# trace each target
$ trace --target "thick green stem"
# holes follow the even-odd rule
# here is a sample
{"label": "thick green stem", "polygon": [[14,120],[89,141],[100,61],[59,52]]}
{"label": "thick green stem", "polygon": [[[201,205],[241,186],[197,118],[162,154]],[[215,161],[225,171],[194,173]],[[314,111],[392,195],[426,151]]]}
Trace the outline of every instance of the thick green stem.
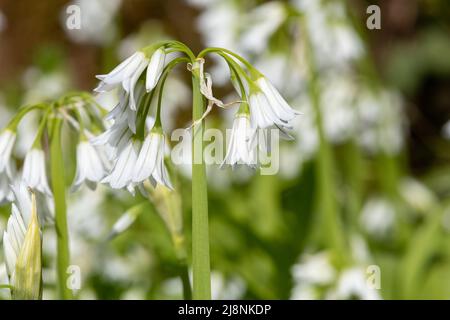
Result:
{"label": "thick green stem", "polygon": [[[192,150],[192,257],[193,279],[193,299],[211,299],[210,269],[209,246],[208,204],[207,199],[207,186],[205,164],[203,160],[203,123],[198,123],[193,127]],[[195,62],[192,71],[193,95],[193,122],[201,118],[204,111],[204,100],[200,90],[200,81],[199,68]]]}
{"label": "thick green stem", "polygon": [[69,264],[70,257],[69,252],[69,242],[67,222],[66,195],[63,155],[61,141],[61,135],[62,119],[55,117],[51,138],[50,154],[51,158],[51,179],[54,198],[55,216],[55,225],[57,236],[57,270],[59,295],[61,299],[68,299],[72,298],[71,292],[67,286],[67,271]]}

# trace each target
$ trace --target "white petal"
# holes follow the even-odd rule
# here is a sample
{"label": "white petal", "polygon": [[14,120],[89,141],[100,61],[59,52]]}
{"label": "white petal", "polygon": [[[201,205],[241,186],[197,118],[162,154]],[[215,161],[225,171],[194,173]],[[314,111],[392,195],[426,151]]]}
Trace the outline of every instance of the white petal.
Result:
{"label": "white petal", "polygon": [[165,62],[165,54],[164,49],[159,48],[161,49],[156,50],[152,56],[149,64],[147,69],[146,80],[146,88],[147,92],[149,92],[155,88],[163,70]]}

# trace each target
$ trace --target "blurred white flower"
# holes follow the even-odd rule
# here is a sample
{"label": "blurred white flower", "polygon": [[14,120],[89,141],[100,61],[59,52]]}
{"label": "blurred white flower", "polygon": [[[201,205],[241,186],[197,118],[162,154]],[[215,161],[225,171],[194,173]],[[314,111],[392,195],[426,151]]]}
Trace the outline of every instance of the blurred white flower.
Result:
{"label": "blurred white flower", "polygon": [[245,51],[251,53],[259,53],[265,50],[269,41],[270,36],[277,30],[287,17],[286,7],[283,3],[274,1],[263,4],[250,11],[243,19],[242,24],[246,26],[240,36],[240,47]]}
{"label": "blurred white flower", "polygon": [[376,197],[369,199],[362,209],[361,218],[361,223],[364,229],[370,234],[376,237],[383,237],[387,235],[392,230],[395,220],[395,210],[391,202],[383,198],[379,197]]}
{"label": "blurred white flower", "polygon": [[346,13],[343,3],[335,2],[329,2],[314,0],[294,0],[293,3],[305,16],[307,23],[307,29],[308,35],[312,43],[317,63],[322,67],[347,67],[348,63],[362,56],[364,50],[362,42],[355,30],[351,27],[351,23]]}
{"label": "blurred white flower", "polygon": [[284,48],[280,49],[275,52],[267,50],[255,57],[254,66],[264,74],[271,82],[275,87],[280,89],[286,97],[293,97],[298,96],[298,94],[306,91],[306,82],[301,67],[295,64],[294,57],[286,54]]}
{"label": "blurred white flower", "polygon": [[354,136],[356,132],[358,120],[357,115],[357,111],[355,103],[356,95],[358,88],[352,81],[350,76],[341,73],[340,75],[335,74],[326,76],[321,83],[322,89],[321,104],[321,108],[323,116],[325,134],[332,143],[341,143]]}
{"label": "blurred white flower", "polygon": [[299,300],[320,299],[320,294],[318,288],[321,286],[326,286],[331,284],[334,280],[336,276],[336,271],[331,263],[329,254],[326,252],[321,252],[310,255],[303,256],[299,262],[292,267],[291,272],[294,282],[294,286],[292,290],[290,299],[295,300]]}
{"label": "blurred white flower", "polygon": [[404,142],[404,132],[406,124],[406,120],[403,113],[402,100],[398,93],[386,90],[376,94],[365,89],[360,92],[357,103],[359,124],[358,135],[358,142],[368,151],[374,153],[382,151],[388,154],[397,154],[403,148]]}
{"label": "blurred white flower", "polygon": [[417,180],[411,177],[403,179],[400,184],[400,193],[405,201],[413,208],[418,211],[422,213],[429,213],[433,206],[437,201],[437,199],[434,195],[432,191],[423,184]]}
{"label": "blurred white flower", "polygon": [[81,28],[79,29],[68,29],[66,23],[68,16],[65,7],[61,14],[61,22],[69,38],[76,42],[85,43],[90,43],[102,45],[110,43],[116,35],[117,29],[114,23],[114,17],[119,10],[122,0],[74,0],[68,5],[76,5],[80,8]]}
{"label": "blurred white flower", "polygon": [[241,299],[245,291],[246,287],[244,281],[239,277],[237,275],[229,277],[225,277],[222,273],[215,271],[211,272],[211,295],[213,300],[219,300],[223,299],[228,300],[236,300]]}
{"label": "blurred white flower", "polygon": [[330,255],[326,252],[319,252],[319,253],[304,256],[299,263],[293,266],[291,271],[294,279],[298,282],[308,282],[314,284],[324,285],[332,282],[336,274],[336,272],[330,261]]}
{"label": "blurred white flower", "polygon": [[360,267],[354,267],[343,271],[340,276],[336,288],[329,294],[328,299],[348,299],[371,300],[380,300],[381,297],[377,289],[370,287],[367,282],[367,275],[364,269]]}
{"label": "blurred white flower", "polygon": [[24,104],[28,104],[37,103],[44,100],[51,99],[57,99],[64,91],[68,89],[70,85],[68,75],[62,70],[57,70],[47,73],[35,67],[30,67],[24,72],[23,81],[26,88],[27,88],[24,99]]}
{"label": "blurred white flower", "polygon": [[295,129],[296,133],[296,144],[298,148],[302,162],[309,160],[316,152],[318,147],[319,142],[316,124],[315,113],[311,105],[309,97],[304,94],[295,101],[295,104],[299,106],[299,111],[304,115],[295,118],[292,124]]}
{"label": "blurred white flower", "polygon": [[187,0],[185,1],[191,5],[198,7],[203,7],[208,6],[219,3],[220,2],[224,2],[221,0]]}
{"label": "blurred white flower", "polygon": [[114,223],[108,236],[108,239],[111,239],[122,233],[130,227],[135,221],[141,211],[140,209],[141,205],[137,205],[127,210],[124,214],[120,216],[118,220]]}
{"label": "blurred white flower", "polygon": [[240,21],[241,15],[238,5],[231,1],[220,1],[216,3],[212,3],[202,12],[197,21],[198,29],[202,34],[205,45],[211,47],[217,46],[218,47],[224,47],[230,50],[236,51],[237,33],[239,29],[237,22]]}

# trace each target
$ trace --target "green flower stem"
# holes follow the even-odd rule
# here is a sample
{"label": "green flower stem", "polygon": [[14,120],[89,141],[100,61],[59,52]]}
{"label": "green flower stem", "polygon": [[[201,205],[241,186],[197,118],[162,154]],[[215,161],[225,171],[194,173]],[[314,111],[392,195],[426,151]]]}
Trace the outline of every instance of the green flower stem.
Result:
{"label": "green flower stem", "polygon": [[[309,95],[315,114],[317,132],[319,139],[319,147],[317,159],[316,170],[318,181],[316,200],[316,207],[319,211],[320,215],[318,226],[324,229],[317,232],[325,236],[325,245],[333,251],[335,261],[339,266],[345,263],[346,255],[346,243],[343,228],[336,197],[338,191],[335,182],[335,173],[333,163],[333,156],[331,147],[325,135],[321,106],[321,96],[317,69],[312,45],[307,37],[308,31],[304,32],[305,42],[306,57],[308,69],[309,87]],[[303,30],[306,30],[306,24],[304,19],[301,19]]]}
{"label": "green flower stem", "polygon": [[[205,165],[203,159],[203,123],[198,123],[193,127],[192,154],[192,257],[193,279],[193,299],[201,300],[211,299],[210,268],[209,245],[208,205],[207,198],[207,186]],[[198,64],[194,63],[192,70],[193,96],[193,122],[202,117],[204,110],[204,100],[200,90],[200,77]]]}
{"label": "green flower stem", "polygon": [[67,221],[66,194],[63,155],[62,151],[61,138],[62,119],[55,116],[52,130],[50,150],[51,164],[51,179],[54,198],[55,216],[55,225],[57,236],[57,271],[59,295],[62,300],[71,299],[72,295],[67,285],[67,269],[69,265],[70,256],[69,253],[69,241]]}

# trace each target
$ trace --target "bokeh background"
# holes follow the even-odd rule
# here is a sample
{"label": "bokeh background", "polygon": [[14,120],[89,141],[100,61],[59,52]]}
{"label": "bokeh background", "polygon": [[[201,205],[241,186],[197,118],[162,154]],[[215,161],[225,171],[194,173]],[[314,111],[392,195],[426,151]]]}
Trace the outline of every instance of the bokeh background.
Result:
{"label": "bokeh background", "polygon": [[[274,176],[261,176],[258,171],[208,168],[212,278],[213,298],[240,299],[450,299],[450,3],[446,0],[327,0],[258,1],[254,0],[124,0],[24,1],[0,0],[0,125],[4,126],[20,105],[58,97],[65,92],[75,90],[91,91],[96,84],[95,75],[106,72],[136,50],[159,39],[173,38],[185,42],[195,53],[208,46],[222,46],[238,52],[260,68],[296,109],[302,112],[292,133],[296,140],[281,143],[280,172]],[[145,205],[129,228],[114,238],[109,237],[113,225],[128,209],[145,201],[140,195],[132,196],[125,191],[114,192],[101,185],[95,192],[85,189],[69,196],[69,221],[72,263],[80,267],[83,285],[76,293],[80,299],[169,299],[182,297],[181,269],[167,215],[174,214],[182,217],[188,261],[190,248],[190,173],[187,167],[174,167],[171,171],[179,186],[175,195],[155,195],[154,203]],[[191,98],[188,73],[180,70],[167,84],[163,121],[166,131],[188,126],[190,120]],[[52,226],[44,229],[44,299],[55,299],[55,235]],[[215,95],[226,100],[232,99],[227,70],[219,61],[210,58],[206,67],[213,76]],[[19,166],[34,137],[36,119],[27,116],[19,132],[19,142],[14,152]],[[232,111],[215,110],[208,118],[206,125],[225,129],[231,125]],[[80,5],[82,21],[80,30],[66,30],[67,5]],[[380,5],[381,30],[368,30],[366,8],[372,4]],[[74,150],[67,148],[68,187],[74,174]],[[0,208],[0,231],[4,230],[11,207],[6,204]],[[99,97],[99,103],[111,108],[116,97]],[[0,283],[6,283],[6,270],[1,262]],[[1,298],[9,298],[8,291],[1,289]],[[371,286],[380,276],[381,288]]]}

